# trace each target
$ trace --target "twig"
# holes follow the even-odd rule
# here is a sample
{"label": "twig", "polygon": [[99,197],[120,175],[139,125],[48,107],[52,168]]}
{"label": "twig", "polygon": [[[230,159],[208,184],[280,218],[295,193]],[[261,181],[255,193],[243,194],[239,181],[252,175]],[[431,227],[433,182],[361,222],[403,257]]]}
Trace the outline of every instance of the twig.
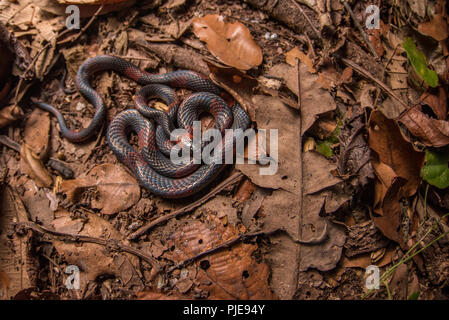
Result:
{"label": "twig", "polygon": [[361,34],[365,42],[368,46],[371,52],[377,60],[379,57],[372,44],[369,40],[367,35],[364,31],[349,5],[345,0],[341,0],[341,1],[350,15],[353,20],[354,24],[357,28]]}
{"label": "twig", "polygon": [[237,172],[222,182],[211,191],[207,194],[198,200],[180,209],[149,222],[127,237],[129,240],[133,240],[147,232],[147,231],[160,224],[178,216],[185,214],[191,211],[204,203],[221,191],[230,185],[234,183],[240,179],[244,175],[240,172]]}
{"label": "twig", "polygon": [[159,264],[157,260],[147,255],[141,251],[132,247],[123,244],[116,240],[108,239],[104,239],[83,235],[64,233],[52,230],[32,222],[21,222],[17,224],[17,228],[30,229],[42,235],[47,234],[60,238],[65,241],[80,242],[85,242],[97,244],[102,245],[112,250],[119,251],[123,251],[137,256],[151,265],[155,270],[156,275],[161,269]]}
{"label": "twig", "polygon": [[[45,46],[41,48],[27,68],[22,74],[19,81],[15,94],[14,100],[17,105],[17,97],[25,75],[33,68],[37,60],[42,53],[48,48],[52,45],[52,40],[57,39],[66,34],[72,31],[72,29],[66,29],[60,33],[53,36]],[[103,4],[92,17],[88,23],[72,41],[72,42],[78,39],[81,35],[90,25],[93,21],[93,19],[97,17],[103,7]],[[59,42],[55,44],[61,44],[61,42]]]}
{"label": "twig", "polygon": [[80,31],[75,37],[71,39],[71,41],[72,43],[78,40],[81,36],[90,26],[93,22],[98,16],[100,14],[104,7],[103,3],[94,14],[88,22]]}
{"label": "twig", "polygon": [[294,0],[291,0],[291,1],[298,9],[307,21],[314,32],[317,35],[318,39],[321,39],[321,35],[319,31],[315,28],[310,19],[306,14],[299,4]]}
{"label": "twig", "polygon": [[402,99],[393,92],[386,84],[381,81],[377,79],[366,70],[360,66],[356,64],[350,60],[345,58],[340,58],[343,63],[351,68],[363,76],[373,81],[382,89],[393,98],[396,100],[403,106],[407,109],[409,109],[409,107],[406,103],[402,101]]}

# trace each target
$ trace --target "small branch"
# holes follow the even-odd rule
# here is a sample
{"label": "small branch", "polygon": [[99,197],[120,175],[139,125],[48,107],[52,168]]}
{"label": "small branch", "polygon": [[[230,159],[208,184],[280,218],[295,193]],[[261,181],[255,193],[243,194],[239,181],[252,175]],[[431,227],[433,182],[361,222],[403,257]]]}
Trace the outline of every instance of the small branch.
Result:
{"label": "small branch", "polygon": [[319,31],[315,28],[310,19],[306,14],[299,4],[294,0],[291,0],[293,4],[297,7],[300,12],[304,17],[309,24],[312,29],[316,35],[318,39],[321,39],[321,35]]}
{"label": "small branch", "polygon": [[353,62],[351,60],[344,58],[340,58],[343,63],[351,68],[363,76],[373,81],[382,89],[393,98],[396,100],[403,106],[407,109],[409,109],[409,107],[406,103],[402,101],[402,99],[393,92],[386,84],[381,81],[377,79],[366,70]]}
{"label": "small branch", "polygon": [[369,40],[367,35],[364,31],[349,5],[345,0],[341,0],[341,1],[350,15],[353,20],[354,24],[357,28],[361,34],[365,42],[376,59],[380,58],[379,57],[372,44]]}
{"label": "small branch", "polygon": [[141,251],[132,247],[123,244],[118,241],[109,239],[104,239],[87,236],[83,235],[64,233],[55,231],[44,227],[39,225],[32,222],[21,222],[17,224],[17,228],[30,229],[42,235],[47,234],[58,238],[62,238],[63,241],[81,242],[85,242],[92,243],[104,246],[111,250],[117,251],[121,251],[129,253],[137,256],[148,263],[157,271],[153,274],[157,274],[161,269],[161,268],[157,260],[147,255]]}
{"label": "small branch", "polygon": [[127,237],[129,240],[133,240],[140,236],[144,234],[149,230],[158,225],[171,219],[187,213],[193,210],[207,201],[221,191],[227,187],[233,184],[240,179],[244,175],[240,172],[237,172],[228,178],[217,186],[211,191],[207,194],[198,200],[186,206],[167,215],[162,216],[154,220],[149,222]]}
{"label": "small branch", "polygon": [[104,7],[104,5],[101,5],[88,22],[80,31],[75,37],[71,39],[71,41],[72,43],[78,40],[81,36],[90,26],[93,22],[98,16],[100,14]]}

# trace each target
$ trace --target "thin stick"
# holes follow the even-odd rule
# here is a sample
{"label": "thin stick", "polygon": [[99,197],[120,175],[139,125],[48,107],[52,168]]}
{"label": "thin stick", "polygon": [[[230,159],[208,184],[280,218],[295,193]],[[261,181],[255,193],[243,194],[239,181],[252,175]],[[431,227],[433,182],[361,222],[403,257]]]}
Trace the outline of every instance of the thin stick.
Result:
{"label": "thin stick", "polygon": [[104,7],[104,5],[101,5],[97,10],[95,13],[88,22],[81,30],[71,41],[72,43],[78,40],[81,36],[90,26],[93,22],[98,16],[103,9]]}
{"label": "thin stick", "polygon": [[186,206],[167,215],[165,215],[154,220],[149,222],[127,237],[130,240],[136,239],[138,237],[146,233],[147,231],[160,224],[178,216],[185,214],[191,211],[207,201],[225,188],[239,180],[243,175],[241,172],[237,172],[228,178],[217,186],[211,191],[207,194],[198,200]]}
{"label": "thin stick", "polygon": [[17,224],[19,228],[30,229],[40,234],[48,234],[55,237],[59,238],[63,238],[64,241],[81,242],[85,242],[97,244],[107,247],[112,250],[119,251],[123,251],[134,255],[149,263],[156,271],[156,275],[160,270],[160,266],[157,260],[152,257],[147,255],[141,251],[132,247],[123,244],[116,240],[108,239],[103,239],[84,235],[64,233],[55,231],[44,227],[32,222],[21,222]]}
{"label": "thin stick", "polygon": [[376,59],[380,58],[369,40],[367,35],[364,31],[359,22],[355,16],[351,8],[348,3],[344,0],[341,0],[341,1],[350,15],[353,20],[354,24],[357,28],[361,34],[365,42],[368,46],[371,52],[374,56]]}
{"label": "thin stick", "polygon": [[298,9],[307,21],[311,27],[312,29],[319,39],[321,39],[321,35],[319,31],[315,28],[310,19],[305,13],[303,9],[301,7],[295,0],[291,0],[291,1]]}
{"label": "thin stick", "polygon": [[377,79],[369,72],[360,66],[356,64],[350,60],[345,58],[340,58],[343,63],[351,68],[363,76],[373,81],[382,89],[393,98],[396,100],[403,106],[407,109],[409,109],[409,107],[406,103],[402,101],[402,99],[393,92],[386,84],[381,81]]}

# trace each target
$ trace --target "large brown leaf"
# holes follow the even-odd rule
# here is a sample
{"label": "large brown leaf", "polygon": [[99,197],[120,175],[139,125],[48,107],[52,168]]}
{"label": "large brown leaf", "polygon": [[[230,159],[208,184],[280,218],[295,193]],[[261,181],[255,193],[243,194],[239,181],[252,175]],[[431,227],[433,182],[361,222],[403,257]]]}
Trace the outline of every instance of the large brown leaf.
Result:
{"label": "large brown leaf", "polygon": [[[186,292],[199,291],[208,292],[209,299],[277,299],[268,286],[270,271],[267,263],[259,262],[253,257],[258,245],[247,243],[239,243],[229,248],[213,253],[196,262],[194,268],[187,268],[188,272],[184,278],[182,274],[176,283],[177,288],[187,299],[190,295]],[[176,231],[169,241],[170,247],[174,248],[171,254],[173,260],[178,262],[188,259],[239,236],[239,228],[224,221],[208,211],[201,221],[198,219]],[[189,290],[193,286],[196,290]],[[178,284],[182,280],[182,285]],[[245,229],[242,225],[241,229]]]}
{"label": "large brown leaf", "polygon": [[225,22],[223,17],[217,14],[212,15],[208,15],[202,18],[195,18],[193,21],[193,29],[196,36],[201,40],[207,43],[207,46],[211,53],[216,56],[219,60],[228,65],[243,70],[248,70],[261,64],[263,59],[262,50],[253,39],[248,29],[243,24],[238,22],[232,23]]}
{"label": "large brown leaf", "polygon": [[419,174],[424,158],[424,154],[415,151],[410,143],[406,142],[402,137],[398,127],[394,121],[387,118],[379,111],[372,111],[369,123],[369,147],[376,152],[379,158],[379,161],[387,165],[392,168],[397,176],[404,178],[408,182],[402,187],[403,196],[412,196],[416,191],[420,182]]}

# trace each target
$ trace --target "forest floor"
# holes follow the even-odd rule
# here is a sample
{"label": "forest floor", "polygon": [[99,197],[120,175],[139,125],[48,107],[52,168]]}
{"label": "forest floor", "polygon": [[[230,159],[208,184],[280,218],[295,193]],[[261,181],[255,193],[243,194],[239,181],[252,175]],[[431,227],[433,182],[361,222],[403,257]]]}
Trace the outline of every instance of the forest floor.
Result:
{"label": "forest floor", "polygon": [[[0,0],[0,299],[406,299],[447,299],[449,295],[449,246],[448,242],[449,176],[449,128],[447,104],[449,77],[447,69],[449,31],[446,0],[355,1],[325,0],[247,0],[243,1],[199,0],[103,1],[103,5],[78,5],[81,16],[79,28],[67,29],[73,16],[65,10],[70,1],[60,4],[55,0]],[[94,137],[82,143],[72,143],[62,135],[56,117],[32,104],[33,97],[60,109],[70,128],[88,127],[96,109],[76,91],[75,80],[78,69],[87,59],[104,54],[119,56],[149,72],[161,74],[184,68],[205,74],[243,106],[250,117],[258,139],[268,141],[265,147],[259,145],[255,153],[245,150],[245,163],[230,166],[198,194],[177,200],[163,199],[142,188],[131,171],[119,161],[106,140],[108,124],[123,110],[134,108],[134,96],[140,87],[136,82],[111,71],[95,74],[90,83],[105,101],[107,112],[104,125]],[[277,160],[275,174],[262,175],[264,153]],[[202,129],[210,128],[214,124],[212,115],[202,116]],[[164,103],[151,101],[152,106],[166,111]],[[177,89],[177,95],[185,97],[189,90]],[[372,286],[379,274],[379,289]]]}

